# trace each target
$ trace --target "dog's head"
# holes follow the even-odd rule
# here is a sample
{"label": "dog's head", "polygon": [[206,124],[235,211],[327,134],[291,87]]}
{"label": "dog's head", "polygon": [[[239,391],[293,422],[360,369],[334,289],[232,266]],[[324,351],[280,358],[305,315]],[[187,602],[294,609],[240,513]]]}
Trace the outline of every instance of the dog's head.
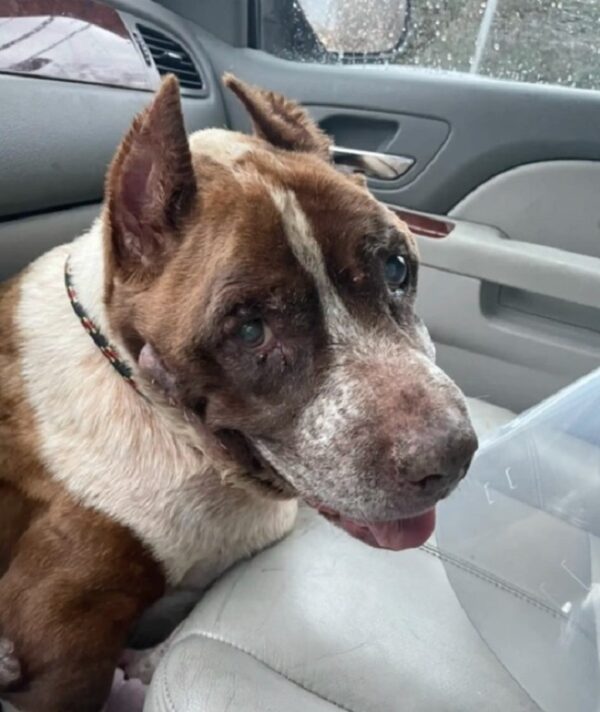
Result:
{"label": "dog's head", "polygon": [[433,345],[413,309],[419,268],[415,244],[405,224],[372,197],[361,180],[337,172],[329,161],[329,141],[299,105],[228,76],[224,81],[248,109],[256,129],[254,138],[222,130],[203,131],[186,138],[176,80],[167,78],[150,108],[136,119],[109,171],[105,211],[106,249],[106,302],[110,320],[140,368],[197,426],[208,448],[226,457],[236,475],[272,494],[299,495],[349,532],[370,544],[397,549],[421,543],[432,532],[435,502],[447,495],[464,475],[477,444],[461,391],[435,364]]}

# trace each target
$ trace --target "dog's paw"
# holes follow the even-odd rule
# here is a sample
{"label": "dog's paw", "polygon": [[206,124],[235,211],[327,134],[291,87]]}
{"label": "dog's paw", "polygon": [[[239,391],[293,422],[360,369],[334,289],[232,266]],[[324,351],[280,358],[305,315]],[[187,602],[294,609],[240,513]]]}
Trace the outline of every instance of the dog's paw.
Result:
{"label": "dog's paw", "polygon": [[125,650],[123,654],[119,666],[124,672],[127,678],[139,680],[146,685],[150,684],[153,675],[155,670],[170,644],[170,639],[155,647],[144,651]]}
{"label": "dog's paw", "polygon": [[4,637],[0,637],[0,690],[7,689],[19,681],[21,677],[21,667],[20,662],[15,652],[14,644],[8,639]]}

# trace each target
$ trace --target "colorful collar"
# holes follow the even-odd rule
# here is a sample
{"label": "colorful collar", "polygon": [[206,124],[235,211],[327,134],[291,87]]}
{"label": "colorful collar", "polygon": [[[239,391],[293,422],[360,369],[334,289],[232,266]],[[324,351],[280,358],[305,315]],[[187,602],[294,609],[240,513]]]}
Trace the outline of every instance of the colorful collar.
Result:
{"label": "colorful collar", "polygon": [[73,282],[69,256],[65,262],[64,275],[65,286],[73,310],[79,319],[83,327],[90,336],[93,341],[113,367],[130,386],[139,393],[139,389],[133,378],[131,367],[121,359],[115,346],[111,344],[108,340],[101,332],[79,301]]}

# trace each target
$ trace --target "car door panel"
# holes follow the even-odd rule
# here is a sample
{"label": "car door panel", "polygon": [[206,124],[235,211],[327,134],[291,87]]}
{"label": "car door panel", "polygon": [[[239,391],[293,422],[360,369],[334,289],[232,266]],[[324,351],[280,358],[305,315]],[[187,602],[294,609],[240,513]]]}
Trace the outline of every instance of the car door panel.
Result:
{"label": "car door panel", "polygon": [[[600,186],[600,164],[592,161],[552,161],[527,165],[506,172],[488,181],[463,199],[450,213],[452,217],[496,226],[500,233],[503,256],[485,248],[487,227],[472,224],[473,249],[457,250],[468,263],[461,272],[482,277],[481,287],[464,306],[463,315],[480,344],[486,344],[513,366],[513,375],[508,382],[491,386],[496,400],[502,402],[509,397],[513,406],[531,404],[527,393],[542,380],[554,391],[597,366],[600,360],[600,227],[598,205],[598,190]],[[441,255],[445,248],[452,248],[451,241],[440,246],[434,261],[449,270],[460,255]],[[442,358],[454,369],[460,359],[470,359],[470,352],[463,348],[462,353],[443,353]],[[539,384],[536,388],[539,399],[550,394]],[[475,358],[471,364],[475,369],[483,365]]]}

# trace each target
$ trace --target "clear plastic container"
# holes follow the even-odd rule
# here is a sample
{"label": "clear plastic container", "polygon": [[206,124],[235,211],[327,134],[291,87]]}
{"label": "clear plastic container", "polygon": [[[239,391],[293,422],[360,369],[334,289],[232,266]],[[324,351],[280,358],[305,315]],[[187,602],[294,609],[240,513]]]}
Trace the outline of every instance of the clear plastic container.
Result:
{"label": "clear plastic container", "polygon": [[440,507],[436,541],[446,565],[448,577],[466,613],[494,654],[544,712],[599,712],[600,703],[600,369],[512,421],[483,442],[468,476],[454,495]]}

